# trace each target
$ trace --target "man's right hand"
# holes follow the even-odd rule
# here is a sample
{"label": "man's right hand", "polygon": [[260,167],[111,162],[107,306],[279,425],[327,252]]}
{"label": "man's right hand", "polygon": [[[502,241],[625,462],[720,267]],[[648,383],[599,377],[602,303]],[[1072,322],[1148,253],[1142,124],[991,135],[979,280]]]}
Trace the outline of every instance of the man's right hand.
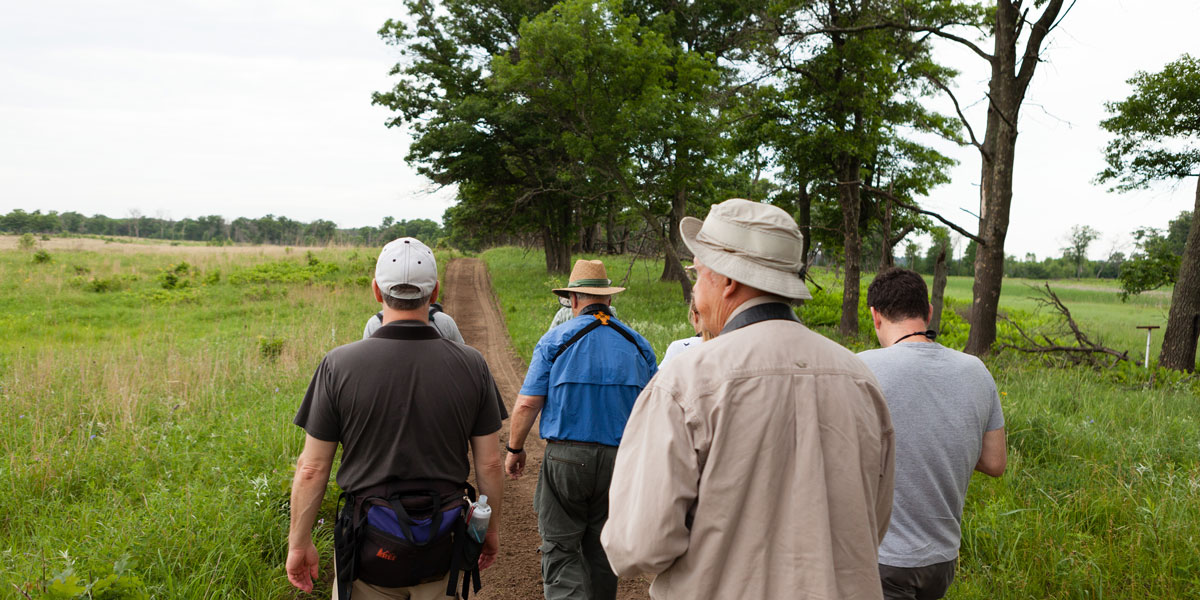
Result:
{"label": "man's right hand", "polygon": [[310,540],[307,545],[296,548],[289,548],[286,564],[286,569],[289,581],[297,588],[306,592],[311,592],[313,588],[313,581],[318,575],[319,556],[315,546]]}
{"label": "man's right hand", "polygon": [[509,477],[514,480],[519,478],[523,475],[526,459],[526,452],[513,453],[509,452],[506,457],[505,462],[505,470]]}

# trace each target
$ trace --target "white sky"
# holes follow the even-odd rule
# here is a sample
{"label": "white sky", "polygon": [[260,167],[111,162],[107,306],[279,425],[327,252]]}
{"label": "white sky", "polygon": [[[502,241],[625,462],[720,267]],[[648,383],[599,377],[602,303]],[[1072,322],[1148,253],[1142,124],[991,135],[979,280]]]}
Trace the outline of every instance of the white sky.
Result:
{"label": "white sky", "polygon": [[[436,190],[403,162],[409,140],[404,132],[383,127],[389,111],[370,105],[370,93],[389,88],[387,72],[398,57],[375,33],[388,17],[401,17],[401,3],[365,0],[351,2],[194,0],[117,0],[79,1],[0,2],[0,213],[18,208],[126,215],[134,208],[149,216],[184,217],[219,213],[229,219],[276,214],[303,221],[326,217],[344,227],[376,225],[385,217],[439,219],[454,197],[451,189]],[[1081,0],[1052,38],[1021,115],[1012,221],[1005,250],[1011,254],[1057,255],[1072,224],[1088,224],[1105,234],[1090,253],[1097,258],[1139,226],[1160,226],[1193,204],[1194,180],[1145,192],[1112,194],[1090,182],[1102,166],[1102,149],[1108,137],[1096,125],[1105,115],[1101,103],[1121,99],[1130,91],[1123,82],[1139,69],[1155,71],[1185,52],[1200,54],[1200,5],[1192,0]],[[975,219],[958,208],[978,209],[979,158],[969,146],[952,152],[961,160],[950,185],[937,189],[924,204],[974,231]],[[949,44],[941,56],[965,72],[958,83],[960,101],[968,105],[981,98],[989,75],[982,60]],[[983,104],[969,111],[978,134],[983,134]]]}

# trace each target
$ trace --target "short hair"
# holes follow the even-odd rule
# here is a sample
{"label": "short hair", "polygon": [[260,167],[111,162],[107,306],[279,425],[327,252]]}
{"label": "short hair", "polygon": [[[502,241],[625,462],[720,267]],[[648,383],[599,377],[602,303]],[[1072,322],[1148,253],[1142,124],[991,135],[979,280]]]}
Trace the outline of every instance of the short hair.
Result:
{"label": "short hair", "polygon": [[890,268],[879,273],[870,284],[867,293],[867,305],[876,309],[888,321],[896,322],[911,318],[926,320],[929,316],[928,288],[922,277],[914,271],[901,268]]}
{"label": "short hair", "polygon": [[[383,294],[385,303],[390,309],[404,311],[409,311],[416,310],[428,304],[430,298],[429,294],[420,298],[412,298],[408,299],[395,297],[386,293]],[[400,294],[409,294],[419,291],[419,287],[409,284],[399,284],[392,287],[389,291]]]}
{"label": "short hair", "polygon": [[607,304],[611,303],[612,295],[596,295],[579,292],[569,292],[578,296],[580,302],[584,304],[604,303]]}

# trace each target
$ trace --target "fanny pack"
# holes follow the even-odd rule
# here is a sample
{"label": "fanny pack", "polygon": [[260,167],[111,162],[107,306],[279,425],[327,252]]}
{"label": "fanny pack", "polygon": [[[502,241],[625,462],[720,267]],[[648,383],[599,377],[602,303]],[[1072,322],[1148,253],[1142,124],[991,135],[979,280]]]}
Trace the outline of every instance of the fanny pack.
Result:
{"label": "fanny pack", "polygon": [[468,498],[475,499],[475,490],[467,483],[450,492],[429,489],[394,491],[384,486],[369,489],[357,495],[343,493],[339,500],[339,516],[335,528],[335,554],[339,598],[349,600],[354,579],[360,579],[366,583],[383,587],[408,587],[440,580],[451,572],[447,595],[453,595],[458,587],[458,575],[463,573],[462,592],[465,600],[473,583],[476,592],[482,587],[476,565],[483,546],[466,535]]}

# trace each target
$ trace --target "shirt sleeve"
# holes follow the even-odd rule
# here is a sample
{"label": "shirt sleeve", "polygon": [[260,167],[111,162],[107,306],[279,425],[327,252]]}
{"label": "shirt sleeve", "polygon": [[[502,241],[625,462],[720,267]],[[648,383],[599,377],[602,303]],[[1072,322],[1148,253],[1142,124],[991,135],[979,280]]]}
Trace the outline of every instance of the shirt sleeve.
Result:
{"label": "shirt sleeve", "polygon": [[487,435],[497,432],[501,427],[502,418],[507,418],[507,412],[504,407],[498,388],[485,361],[480,357],[479,361],[482,371],[481,389],[482,393],[476,419],[471,432],[471,437]]}
{"label": "shirt sleeve", "polygon": [[651,384],[638,398],[624,432],[617,456],[610,491],[609,516],[601,535],[601,541],[614,572],[621,576],[630,576],[640,573],[661,573],[688,550],[689,530],[686,524],[687,516],[697,500],[700,474],[684,411],[670,394]]}
{"label": "shirt sleeve", "polygon": [[1005,426],[1004,418],[1000,401],[999,395],[993,387],[992,395],[993,397],[992,404],[985,431],[991,431],[1000,429]]}
{"label": "shirt sleeve", "polygon": [[534,396],[548,396],[550,371],[552,364],[549,359],[548,352],[549,345],[544,342],[545,336],[535,347],[524,381],[519,393],[523,395]]}
{"label": "shirt sleeve", "polygon": [[324,441],[335,442],[340,441],[340,419],[336,410],[335,399],[331,393],[331,376],[328,355],[321,362],[314,374],[294,421],[299,426],[315,438]]}
{"label": "shirt sleeve", "polygon": [[377,315],[374,315],[369,318],[364,327],[363,334],[363,339],[369,338],[381,325],[381,319],[379,319]]}
{"label": "shirt sleeve", "polygon": [[444,312],[437,315],[435,323],[437,328],[444,338],[462,344],[466,343],[455,321]]}

